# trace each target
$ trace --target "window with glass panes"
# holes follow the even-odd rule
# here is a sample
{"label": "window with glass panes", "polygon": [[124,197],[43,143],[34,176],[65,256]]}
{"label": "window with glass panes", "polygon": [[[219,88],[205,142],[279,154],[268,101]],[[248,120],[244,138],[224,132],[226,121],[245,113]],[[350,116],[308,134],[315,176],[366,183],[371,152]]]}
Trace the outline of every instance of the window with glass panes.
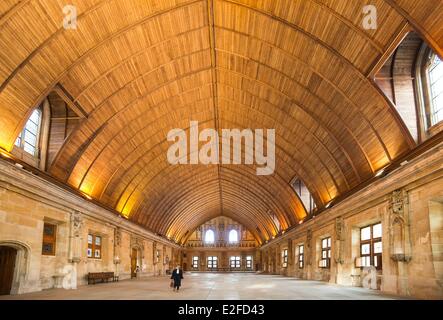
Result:
{"label": "window with glass panes", "polygon": [[331,237],[327,237],[327,238],[322,239],[321,244],[321,256],[320,265],[318,265],[322,268],[330,268],[331,250]]}
{"label": "window with glass panes", "polygon": [[198,268],[199,258],[198,256],[193,256],[192,261],[192,267],[194,268]]}
{"label": "window with glass panes", "polygon": [[42,252],[43,255],[55,255],[56,243],[56,229],[57,231],[56,225],[47,223],[44,223],[43,235]]}
{"label": "window with glass panes", "polygon": [[382,227],[381,223],[377,223],[360,229],[360,243],[361,265],[363,267],[370,266],[374,266],[378,270],[382,270]]}
{"label": "window with glass panes", "polygon": [[217,268],[218,262],[218,257],[214,256],[209,256],[207,259],[207,267],[210,269]]}
{"label": "window with glass panes", "polygon": [[285,269],[287,267],[288,263],[288,250],[286,249],[285,248],[282,252],[282,265]]}
{"label": "window with glass panes", "polygon": [[300,269],[304,267],[304,245],[299,245],[298,248],[298,265]]}
{"label": "window with glass panes", "polygon": [[230,259],[230,267],[233,268],[240,268],[241,264],[240,256],[231,256]]}
{"label": "window with glass panes", "polygon": [[34,156],[37,156],[38,144],[38,138],[40,129],[41,119],[41,112],[39,109],[35,109],[28,120],[23,130],[16,140],[15,145],[16,146],[22,149],[26,152]]}
{"label": "window with glass panes", "polygon": [[88,242],[87,257],[90,258],[101,259],[102,240],[101,236],[90,234],[88,234]]}
{"label": "window with glass panes", "polygon": [[247,256],[246,259],[246,268],[250,269],[251,267],[252,269],[252,256]]}
{"label": "window with glass panes", "polygon": [[443,120],[443,64],[441,59],[436,54],[432,54],[429,68],[429,82],[431,98],[431,121],[432,125],[436,124]]}

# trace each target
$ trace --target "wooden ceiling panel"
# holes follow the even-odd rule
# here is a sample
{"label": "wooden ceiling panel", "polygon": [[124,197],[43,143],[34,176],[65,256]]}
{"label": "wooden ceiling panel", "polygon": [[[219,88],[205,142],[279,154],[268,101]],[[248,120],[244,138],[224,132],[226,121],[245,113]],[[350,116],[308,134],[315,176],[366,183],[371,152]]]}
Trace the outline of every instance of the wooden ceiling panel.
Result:
{"label": "wooden ceiling panel", "polygon": [[[293,0],[258,1],[252,0],[171,0],[155,1],[83,0],[4,0],[0,5],[0,147],[9,151],[33,108],[56,87],[64,91],[83,109],[86,116],[65,141],[49,171],[54,177],[114,208],[135,222],[180,242],[184,241],[194,228],[217,215],[226,215],[247,226],[261,244],[277,233],[270,211],[277,216],[283,228],[291,227],[307,215],[300,200],[290,186],[292,179],[297,176],[307,185],[319,208],[373,177],[376,172],[412,149],[414,142],[392,105],[367,77],[409,24],[418,30],[441,55],[443,4],[410,0],[375,0],[371,2],[378,10],[378,28],[366,31],[362,26],[364,0]],[[276,129],[276,169],[271,176],[256,176],[256,165],[194,165],[172,166],[167,162],[166,153],[171,143],[166,140],[167,132],[175,127],[188,130],[191,120],[199,121],[200,128],[231,129]],[[63,25],[63,7],[69,4],[77,7],[78,25],[76,30],[64,30]]]}

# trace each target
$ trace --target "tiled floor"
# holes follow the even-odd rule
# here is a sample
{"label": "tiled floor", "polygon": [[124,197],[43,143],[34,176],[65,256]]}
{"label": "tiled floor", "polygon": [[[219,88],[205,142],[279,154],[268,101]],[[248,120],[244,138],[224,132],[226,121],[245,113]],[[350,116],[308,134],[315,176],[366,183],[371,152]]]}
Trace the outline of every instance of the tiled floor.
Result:
{"label": "tiled floor", "polygon": [[280,276],[268,275],[234,273],[228,274],[206,273],[185,273],[182,287],[178,293],[172,291],[169,287],[169,278],[162,277],[128,280],[112,283],[83,286],[76,290],[52,289],[34,293],[15,296],[1,296],[0,299],[84,299],[88,300],[101,299],[122,299],[126,300],[163,299],[194,299],[198,300],[225,299],[233,300],[256,299],[263,299],[267,300],[276,299],[372,299],[399,299],[397,297],[382,295],[377,291],[360,288],[332,285],[324,282],[300,280]]}

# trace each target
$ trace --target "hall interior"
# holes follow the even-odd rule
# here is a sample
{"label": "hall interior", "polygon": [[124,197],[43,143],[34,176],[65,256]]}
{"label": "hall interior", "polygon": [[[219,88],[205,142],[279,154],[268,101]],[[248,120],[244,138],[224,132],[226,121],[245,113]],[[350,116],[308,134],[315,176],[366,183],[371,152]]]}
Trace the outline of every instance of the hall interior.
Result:
{"label": "hall interior", "polygon": [[[125,290],[124,299],[335,299],[443,299],[443,1],[389,0],[1,0],[0,13],[0,299],[115,299]],[[169,288],[169,275],[178,265],[184,270],[183,290],[178,295]]]}

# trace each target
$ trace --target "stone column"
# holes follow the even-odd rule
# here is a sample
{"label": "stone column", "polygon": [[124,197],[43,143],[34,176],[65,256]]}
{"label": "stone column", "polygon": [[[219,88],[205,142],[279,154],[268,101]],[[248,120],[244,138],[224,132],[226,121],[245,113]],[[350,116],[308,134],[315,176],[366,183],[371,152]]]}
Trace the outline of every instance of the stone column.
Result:
{"label": "stone column", "polygon": [[395,191],[391,194],[388,211],[389,219],[389,251],[391,259],[397,263],[397,268],[398,272],[397,277],[397,293],[401,295],[409,295],[409,285],[408,281],[407,264],[412,260],[411,251],[410,229],[409,216],[409,206],[408,193],[404,190],[400,189]]}
{"label": "stone column", "polygon": [[341,279],[343,271],[344,255],[345,234],[344,227],[344,221],[343,217],[339,217],[335,219],[335,246],[334,250],[335,272],[335,278],[331,277],[331,281],[335,283],[341,283],[342,281]]}
{"label": "stone column", "polygon": [[83,218],[81,213],[77,211],[71,212],[70,221],[70,232],[69,241],[68,260],[71,265],[70,270],[71,268],[70,279],[67,275],[63,281],[63,287],[66,289],[77,289],[77,270],[78,264],[81,260],[82,252],[82,236]]}
{"label": "stone column", "polygon": [[288,249],[288,263],[286,273],[287,276],[289,276],[293,273],[294,267],[294,256],[292,239],[288,239],[287,247]]}
{"label": "stone column", "polygon": [[316,259],[312,256],[315,255],[315,248],[312,239],[312,230],[308,228],[306,238],[306,245],[304,249],[305,251],[305,257],[304,255],[305,261],[306,275],[306,279],[312,279],[313,269],[315,267],[312,262]]}
{"label": "stone column", "polygon": [[114,257],[113,261],[115,266],[115,275],[118,276],[119,276],[119,270],[121,250],[121,238],[122,236],[120,228],[116,227],[118,228],[114,229]]}

